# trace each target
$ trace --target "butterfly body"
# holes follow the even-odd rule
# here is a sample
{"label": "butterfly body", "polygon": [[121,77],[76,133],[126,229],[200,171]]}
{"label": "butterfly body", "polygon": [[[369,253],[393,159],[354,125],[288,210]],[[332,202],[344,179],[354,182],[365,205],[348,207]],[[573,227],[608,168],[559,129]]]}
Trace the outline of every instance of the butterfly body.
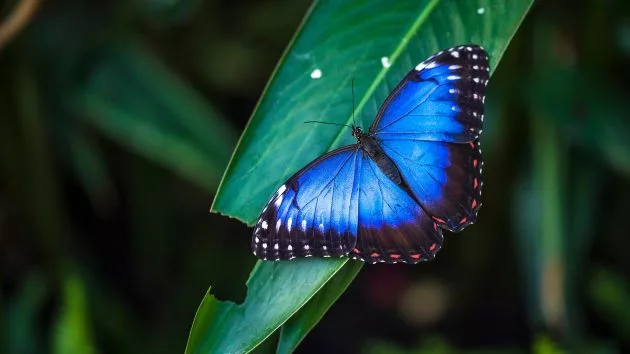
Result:
{"label": "butterfly body", "polygon": [[358,146],[372,159],[383,173],[395,183],[399,185],[403,182],[399,171],[395,164],[387,155],[382,148],[377,138],[369,133],[364,133],[359,127],[353,126],[353,136],[355,136],[358,142]]}
{"label": "butterfly body", "polygon": [[482,160],[479,144],[484,112],[485,88],[489,78],[488,58],[483,48],[475,45],[464,45],[450,48],[435,54],[413,68],[385,100],[376,118],[367,132],[353,125],[352,132],[358,143],[331,151],[314,160],[282,184],[264,208],[254,229],[251,248],[257,257],[264,260],[287,260],[299,257],[335,257],[346,256],[372,263],[413,263],[433,259],[443,243],[443,230],[458,232],[475,222],[480,205]]}

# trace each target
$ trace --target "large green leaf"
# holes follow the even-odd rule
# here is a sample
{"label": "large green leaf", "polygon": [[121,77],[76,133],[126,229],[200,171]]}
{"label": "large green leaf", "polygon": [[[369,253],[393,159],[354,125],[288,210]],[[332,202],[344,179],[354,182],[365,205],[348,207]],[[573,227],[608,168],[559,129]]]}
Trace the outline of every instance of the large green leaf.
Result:
{"label": "large green leaf", "polygon": [[[489,51],[493,70],[533,0],[470,1],[408,0],[392,2],[384,0],[317,1],[281,61],[241,139],[223,179],[212,209],[252,224],[274,190],[303,165],[330,149],[353,142],[350,131],[327,125],[302,124],[308,120],[352,123],[352,104],[350,84],[354,78],[357,123],[365,128],[374,117],[382,101],[409,69],[436,51],[453,45],[472,42],[481,44]],[[208,295],[200,307],[191,332],[187,352],[247,352],[267,337],[310,299],[344,264],[346,260],[311,259],[303,261],[275,263],[259,262],[248,281],[249,291],[244,304],[221,303]],[[324,312],[329,306],[322,306],[319,311]]]}
{"label": "large green leaf", "polygon": [[[222,302],[215,299],[211,294],[207,293],[198,310],[191,330],[186,353],[242,353],[251,350],[271,334],[317,292],[325,282],[333,276],[338,269],[325,262],[311,262],[307,259],[300,259],[293,262],[258,263],[252,272],[247,285],[249,294],[245,302],[239,305],[231,302]],[[315,284],[320,284],[317,289],[312,288]],[[251,294],[256,294],[251,301]]]}
{"label": "large green leaf", "polygon": [[310,330],[319,322],[327,310],[334,304],[341,294],[349,285],[363,266],[363,262],[351,262],[346,266],[341,268],[337,274],[303,307],[282,326],[280,337],[277,350],[277,354],[287,353],[291,353],[305,337]]}

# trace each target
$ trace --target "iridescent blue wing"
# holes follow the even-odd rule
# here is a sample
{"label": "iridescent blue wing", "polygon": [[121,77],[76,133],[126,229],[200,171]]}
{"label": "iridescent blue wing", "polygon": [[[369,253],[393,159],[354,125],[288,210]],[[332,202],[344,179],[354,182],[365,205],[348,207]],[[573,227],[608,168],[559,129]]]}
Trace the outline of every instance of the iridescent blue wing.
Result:
{"label": "iridescent blue wing", "polygon": [[442,228],[455,232],[460,231],[468,225],[475,222],[477,213],[481,205],[480,199],[482,182],[481,177],[482,160],[477,140],[462,144],[454,143],[388,139],[381,142],[383,150],[397,165],[405,182],[422,206]]}
{"label": "iridescent blue wing", "polygon": [[481,132],[484,112],[485,90],[489,77],[488,57],[482,47],[474,45],[467,45],[450,48],[433,55],[412,69],[386,99],[370,129],[370,133],[386,138],[391,135],[397,138],[430,141],[457,142],[468,142],[477,138]]}
{"label": "iridescent blue wing", "polygon": [[379,262],[394,263],[400,262],[407,263],[417,263],[424,260],[430,260],[434,258],[435,254],[441,247],[443,240],[441,230],[436,223],[411,196],[410,194],[386,176],[366,153],[361,150],[362,160],[359,178],[359,220],[357,244],[350,254],[351,258],[359,259],[373,263]]}
{"label": "iridescent blue wing", "polygon": [[385,153],[395,162],[412,194],[440,227],[457,232],[475,221],[480,206],[482,161],[478,138],[481,132],[484,112],[485,90],[489,77],[488,57],[482,47],[474,45],[464,45],[442,51],[422,62],[403,79],[386,100],[370,130],[379,140]]}
{"label": "iridescent blue wing", "polygon": [[312,256],[323,257],[337,257],[345,255],[355,247],[358,227],[358,171],[360,171],[361,156],[357,145],[351,145],[328,153],[315,160],[298,172],[279,188],[264,208],[255,226],[252,241],[252,250],[257,257],[266,260],[281,260]]}

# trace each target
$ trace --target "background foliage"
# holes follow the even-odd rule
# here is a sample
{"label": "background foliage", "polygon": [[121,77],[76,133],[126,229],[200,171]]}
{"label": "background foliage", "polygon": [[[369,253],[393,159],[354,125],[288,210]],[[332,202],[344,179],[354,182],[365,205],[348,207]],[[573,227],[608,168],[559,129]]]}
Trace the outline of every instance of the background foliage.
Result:
{"label": "background foliage", "polygon": [[[309,6],[309,1],[281,0],[224,2],[186,0],[48,1],[5,1],[0,8],[3,19],[13,18],[15,8],[26,4],[37,10],[25,15],[27,25],[7,41],[0,30],[0,207],[0,353],[167,353],[183,351],[195,311],[210,283],[219,299],[244,300],[247,276],[255,262],[249,251],[250,229],[235,220],[208,213],[208,208],[234,147],[274,67]],[[535,4],[495,72],[489,88],[484,147],[484,203],[478,224],[451,238],[436,261],[416,267],[365,266],[348,289],[298,348],[298,352],[313,353],[326,349],[342,352],[382,353],[449,352],[621,352],[630,350],[630,266],[626,252],[630,245],[625,219],[630,198],[630,128],[628,90],[630,55],[630,4],[624,1],[550,0]],[[274,352],[277,336],[272,336],[257,351]]]}

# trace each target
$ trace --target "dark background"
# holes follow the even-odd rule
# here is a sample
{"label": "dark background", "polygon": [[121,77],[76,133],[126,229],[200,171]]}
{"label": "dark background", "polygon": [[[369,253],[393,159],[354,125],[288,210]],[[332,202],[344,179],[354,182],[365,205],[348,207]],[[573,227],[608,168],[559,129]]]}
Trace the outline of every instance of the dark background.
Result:
{"label": "dark background", "polygon": [[[6,353],[182,353],[197,306],[210,284],[218,298],[242,301],[246,291],[244,283],[255,261],[249,249],[251,230],[238,221],[207,212],[231,152],[279,58],[311,3],[303,0],[268,0],[212,1],[190,0],[46,1],[0,1],[1,18],[8,19],[16,6],[33,7],[22,19],[26,27],[0,46],[0,351]],[[630,2],[620,0],[553,0],[537,2],[508,48],[489,85],[484,136],[484,203],[477,223],[458,235],[449,235],[436,261],[416,266],[366,266],[346,292],[301,345],[297,352],[427,353],[470,352],[589,352],[612,353],[630,350],[630,242],[628,229],[630,190],[630,106],[628,90],[630,57]],[[273,353],[276,336],[256,350]]]}

